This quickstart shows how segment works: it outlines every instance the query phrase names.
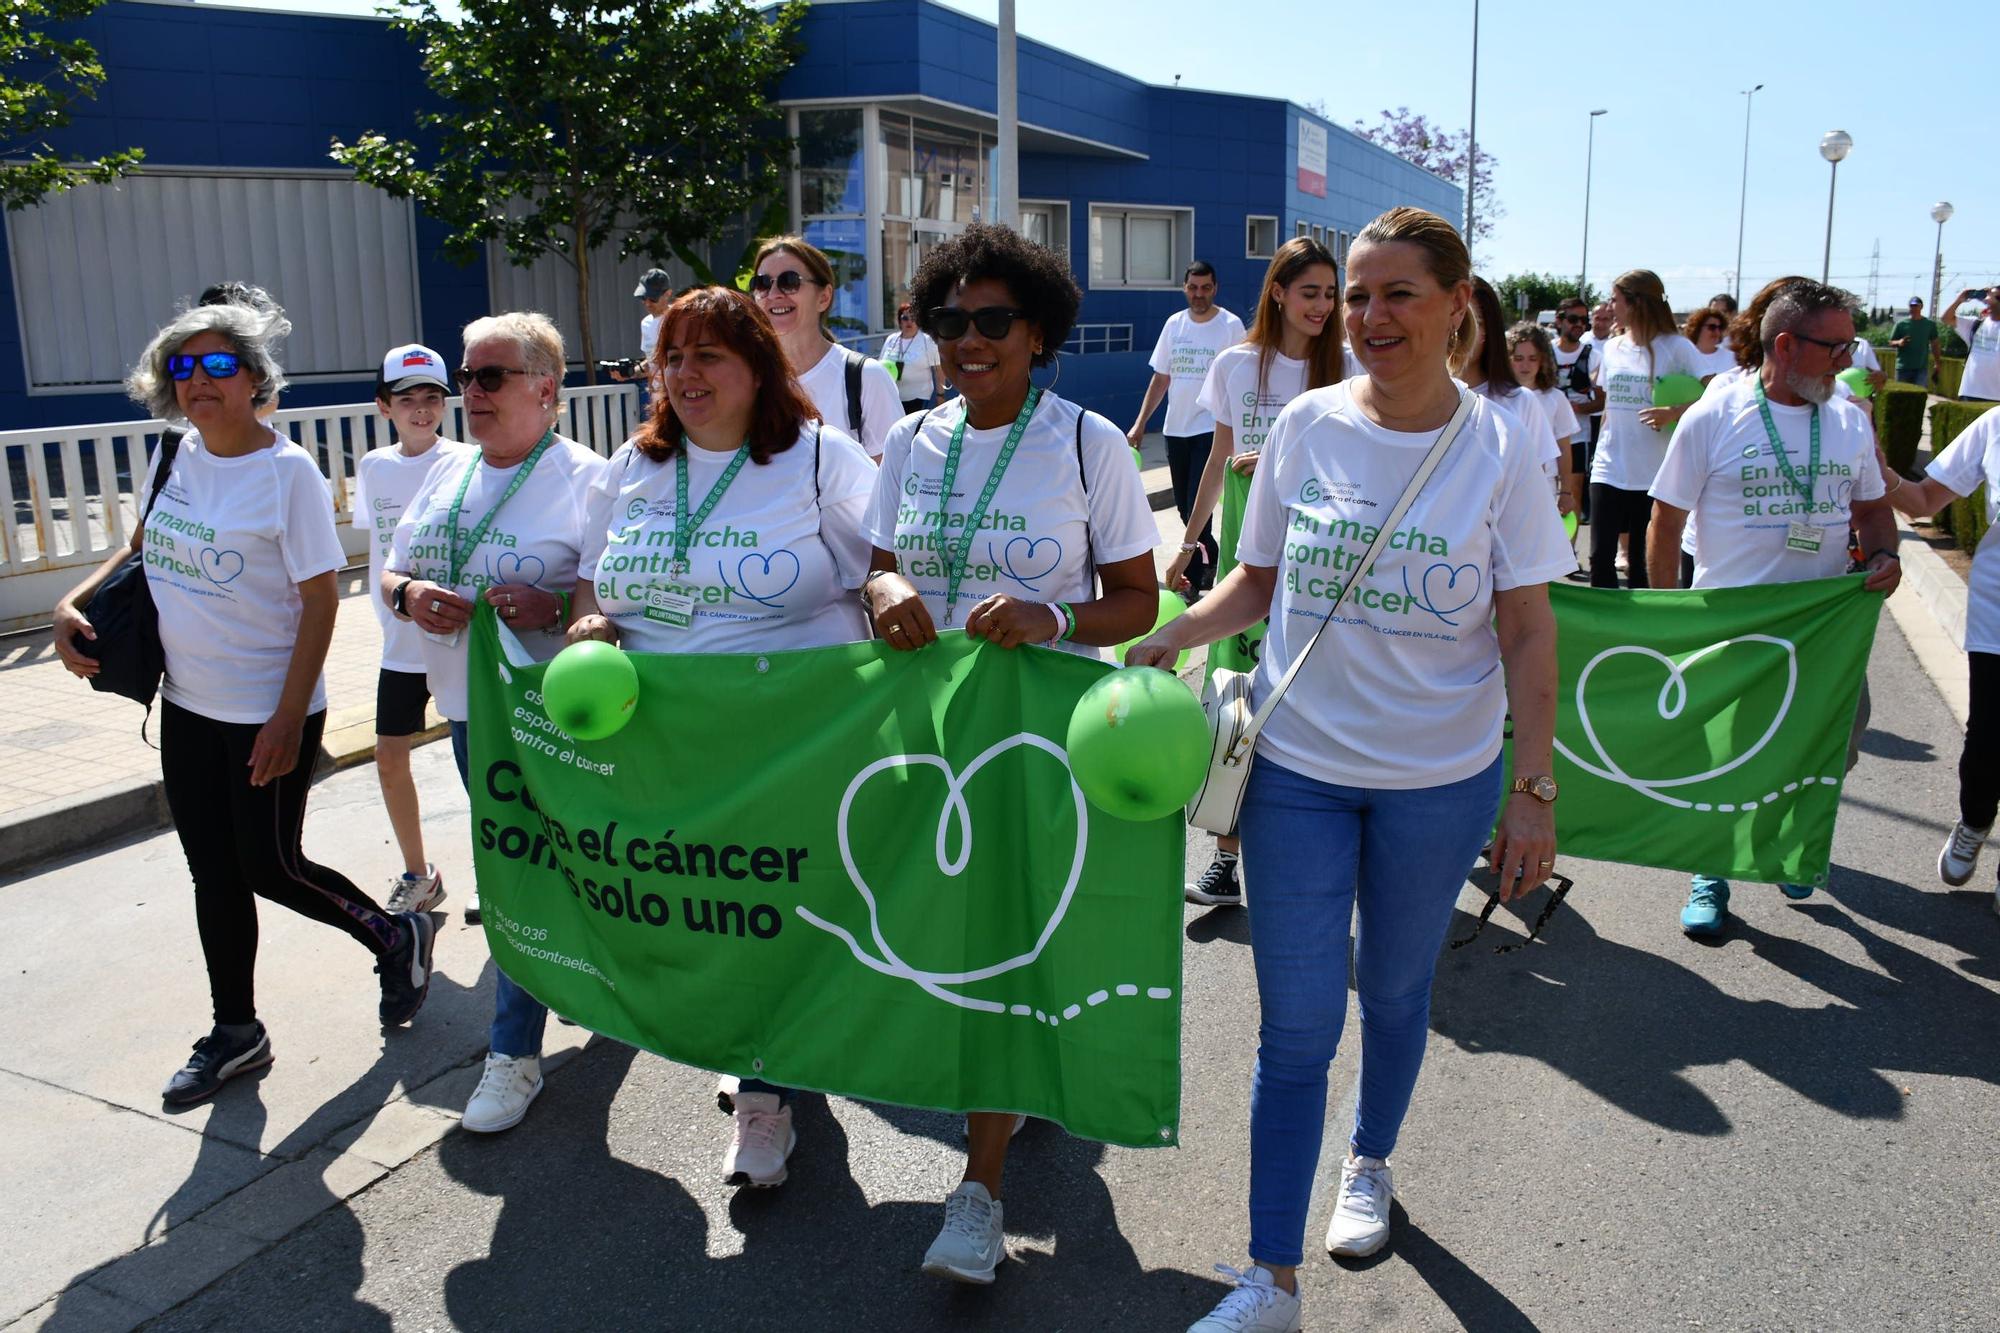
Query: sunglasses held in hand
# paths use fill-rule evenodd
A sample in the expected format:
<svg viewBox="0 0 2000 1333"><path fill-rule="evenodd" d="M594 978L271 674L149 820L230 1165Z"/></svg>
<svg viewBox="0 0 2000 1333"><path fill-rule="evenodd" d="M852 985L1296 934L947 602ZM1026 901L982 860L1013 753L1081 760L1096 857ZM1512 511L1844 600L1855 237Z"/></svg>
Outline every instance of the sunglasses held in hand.
<svg viewBox="0 0 2000 1333"><path fill-rule="evenodd" d="M191 379L197 364L210 379L232 378L241 370L241 358L235 353L218 351L198 355L176 354L168 358L168 371L174 381L186 381Z"/></svg>

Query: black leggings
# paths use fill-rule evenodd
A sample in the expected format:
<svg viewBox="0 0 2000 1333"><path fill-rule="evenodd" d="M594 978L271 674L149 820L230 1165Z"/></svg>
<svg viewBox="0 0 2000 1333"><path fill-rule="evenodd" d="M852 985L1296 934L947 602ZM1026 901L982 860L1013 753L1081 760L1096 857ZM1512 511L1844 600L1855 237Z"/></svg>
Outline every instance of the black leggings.
<svg viewBox="0 0 2000 1333"><path fill-rule="evenodd" d="M194 881L197 922L210 982L215 1022L240 1025L255 1020L254 971L259 929L254 894L348 932L378 957L402 939L402 926L340 873L305 860L301 846L302 822L325 721L324 710L306 718L297 764L290 773L261 787L250 786L248 761L261 724L220 722L163 700L161 718L161 761L166 798Z"/></svg>
<svg viewBox="0 0 2000 1333"><path fill-rule="evenodd" d="M1625 489L1594 482L1590 485L1591 532L1590 559L1591 586L1617 588L1619 584L1615 563L1620 533L1629 533L1628 554L1628 584L1634 588L1650 587L1646 571L1646 539L1653 501L1647 491Z"/></svg>
<svg viewBox="0 0 2000 1333"><path fill-rule="evenodd" d="M1213 431L1199 435L1182 437L1166 436L1165 441L1175 508L1184 522L1189 517L1198 487L1213 446ZM1217 555L1211 518L1196 539L1200 549L1194 553L1186 569L1186 576L1195 590L1204 590L1212 586Z"/></svg>
<svg viewBox="0 0 2000 1333"><path fill-rule="evenodd" d="M2000 809L2000 655L1980 652L1969 652L1969 711L1959 768L1961 821L1973 828L1991 828Z"/></svg>

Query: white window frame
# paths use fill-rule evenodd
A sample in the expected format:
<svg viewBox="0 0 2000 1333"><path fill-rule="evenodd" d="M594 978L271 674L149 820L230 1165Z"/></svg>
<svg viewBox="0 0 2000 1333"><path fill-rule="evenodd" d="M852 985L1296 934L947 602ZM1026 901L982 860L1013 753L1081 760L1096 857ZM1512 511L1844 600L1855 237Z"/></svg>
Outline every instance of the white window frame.
<svg viewBox="0 0 2000 1333"><path fill-rule="evenodd" d="M1170 271L1166 281L1128 281L1123 274L1109 278L1099 272L1095 242L1091 242L1088 269L1088 284L1091 289L1180 291L1182 284L1179 276L1193 260L1195 213L1193 207L1092 201L1087 204L1091 232L1095 234L1101 221L1115 217L1121 229L1127 229L1133 217L1165 219L1172 227ZM1129 243L1122 250L1129 257Z"/></svg>
<svg viewBox="0 0 2000 1333"><path fill-rule="evenodd" d="M1245 257L1253 259L1269 259L1274 257L1278 245L1279 219L1274 215L1252 215L1245 217ZM1256 242L1259 224L1268 224L1269 245L1261 248Z"/></svg>
<svg viewBox="0 0 2000 1333"><path fill-rule="evenodd" d="M1063 258L1066 264L1070 262L1071 205L1068 200L1048 199L1024 199L1018 201L1021 214L1025 215L1029 209L1047 210L1050 215L1051 248Z"/></svg>

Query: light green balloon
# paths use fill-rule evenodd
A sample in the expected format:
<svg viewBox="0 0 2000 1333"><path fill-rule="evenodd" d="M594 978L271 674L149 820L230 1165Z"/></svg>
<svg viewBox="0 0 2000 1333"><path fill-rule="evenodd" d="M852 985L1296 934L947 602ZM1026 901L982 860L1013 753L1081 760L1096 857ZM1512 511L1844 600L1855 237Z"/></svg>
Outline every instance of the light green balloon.
<svg viewBox="0 0 2000 1333"><path fill-rule="evenodd" d="M1157 668L1141 667L1109 672L1078 699L1065 737L1070 769L1089 802L1112 817L1146 823L1181 810L1203 781L1208 763L1211 736L1204 712L1192 692L1174 676Z"/></svg>
<svg viewBox="0 0 2000 1333"><path fill-rule="evenodd" d="M614 735L626 725L636 708L639 688L637 670L622 649L604 641L588 640L567 646L550 662L544 676L542 694L549 719L569 735L580 740L601 740Z"/></svg>
<svg viewBox="0 0 2000 1333"><path fill-rule="evenodd" d="M1152 629L1118 646L1114 655L1117 661L1122 663L1128 650L1142 639L1189 610L1186 602L1177 592L1161 588L1155 624ZM1178 671L1186 667L1191 650L1183 649L1177 657L1174 670Z"/></svg>

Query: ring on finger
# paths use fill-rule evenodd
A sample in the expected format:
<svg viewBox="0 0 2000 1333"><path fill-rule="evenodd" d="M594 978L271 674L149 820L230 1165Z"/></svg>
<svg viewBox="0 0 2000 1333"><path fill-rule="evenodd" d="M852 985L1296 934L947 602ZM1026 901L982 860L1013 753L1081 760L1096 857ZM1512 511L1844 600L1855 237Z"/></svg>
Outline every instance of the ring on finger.
<svg viewBox="0 0 2000 1333"><path fill-rule="evenodd" d="M441 604L440 600L433 598L429 604L429 611L434 615L438 614L441 610Z"/></svg>
<svg viewBox="0 0 2000 1333"><path fill-rule="evenodd" d="M508 618L516 618L518 609L511 605L506 607L506 614Z"/></svg>

